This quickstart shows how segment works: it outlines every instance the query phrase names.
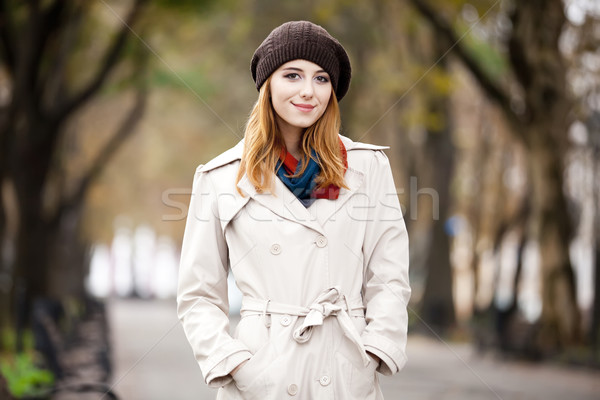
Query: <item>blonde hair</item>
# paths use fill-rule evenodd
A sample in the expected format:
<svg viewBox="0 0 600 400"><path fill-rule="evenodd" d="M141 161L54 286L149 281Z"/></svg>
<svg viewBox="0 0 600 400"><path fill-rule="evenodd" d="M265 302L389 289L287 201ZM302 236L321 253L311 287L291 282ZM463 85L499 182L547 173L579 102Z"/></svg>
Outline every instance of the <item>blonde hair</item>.
<svg viewBox="0 0 600 400"><path fill-rule="evenodd" d="M245 171L249 180L260 194L266 191L271 192L271 172L275 170L281 151L285 148L285 144L277 126L275 115L270 98L270 76L261 87L258 99L251 112L246 126L244 138L244 149L236 180L236 184L240 181ZM340 147L338 134L341 124L339 108L333 88L325 113L311 126L306 129L303 135L301 148L302 156L300 160L301 166L299 173L291 176L296 177L302 174L307 166L311 148L315 150L319 157L316 161L321 166L321 171L316 180L317 188L326 188L331 184L348 189L344 182L344 174L345 170ZM242 192L237 188L238 192L243 196Z"/></svg>

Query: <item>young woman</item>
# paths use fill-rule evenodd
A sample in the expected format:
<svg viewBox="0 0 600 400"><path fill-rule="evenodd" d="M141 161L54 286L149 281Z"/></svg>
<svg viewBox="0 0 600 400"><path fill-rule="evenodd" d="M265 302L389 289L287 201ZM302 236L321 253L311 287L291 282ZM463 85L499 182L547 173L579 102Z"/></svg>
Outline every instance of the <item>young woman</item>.
<svg viewBox="0 0 600 400"><path fill-rule="evenodd" d="M410 291L408 276L408 239L388 159L382 150L388 148L353 141L339 134L340 122L338 103L348 91L351 73L349 59L343 47L321 27L306 21L288 22L274 29L254 53L250 69L260 95L246 126L245 137L238 144L197 169L183 243L178 292L178 314L207 384L219 389L217 399L383 399L376 372L391 376L404 366ZM230 268L243 295L241 319L233 335L229 332L227 278Z"/></svg>

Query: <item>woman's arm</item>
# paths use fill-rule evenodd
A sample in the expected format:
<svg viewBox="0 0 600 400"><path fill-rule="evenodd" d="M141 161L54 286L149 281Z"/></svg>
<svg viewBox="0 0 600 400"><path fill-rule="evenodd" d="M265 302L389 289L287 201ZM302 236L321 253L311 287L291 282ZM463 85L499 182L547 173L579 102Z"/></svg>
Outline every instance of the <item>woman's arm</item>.
<svg viewBox="0 0 600 400"><path fill-rule="evenodd" d="M367 351L367 354L375 360L376 364L380 365L381 360L378 356L373 353L369 351Z"/></svg>
<svg viewBox="0 0 600 400"><path fill-rule="evenodd" d="M234 377L236 372L249 360L246 360L244 361L233 369L230 373L232 377Z"/></svg>
<svg viewBox="0 0 600 400"><path fill-rule="evenodd" d="M196 171L183 241L179 272L177 299L177 312L206 382L210 387L220 387L230 382L232 378L230 374L233 369L252 356L249 350L242 342L231 337L229 332L227 280L228 270L228 248L220 225L215 192L209 173L201 171L201 165Z"/></svg>
<svg viewBox="0 0 600 400"><path fill-rule="evenodd" d="M368 178L369 214L363 247L365 270L365 279L363 283L363 292L366 308L366 317L367 325L361 336L366 350L380 358L381 362L378 370L385 375L391 375L401 370L406 361L405 349L406 345L408 320L407 306L411 293L408 274L409 263L408 250L408 237L388 158L383 151L375 151Z"/></svg>

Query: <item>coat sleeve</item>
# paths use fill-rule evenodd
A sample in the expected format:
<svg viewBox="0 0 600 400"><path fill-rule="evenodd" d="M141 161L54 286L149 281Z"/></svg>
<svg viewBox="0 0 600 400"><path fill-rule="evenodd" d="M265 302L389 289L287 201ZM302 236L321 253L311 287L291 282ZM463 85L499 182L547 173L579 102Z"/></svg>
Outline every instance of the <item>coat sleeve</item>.
<svg viewBox="0 0 600 400"><path fill-rule="evenodd" d="M228 250L219 219L215 191L208 173L201 171L201 165L196 171L184 235L180 262L177 295L177 313L207 385L211 387L224 386L232 380L230 372L244 360L249 359L252 355L248 348L239 340L233 338L229 333L227 277L229 268L228 261Z"/></svg>
<svg viewBox="0 0 600 400"><path fill-rule="evenodd" d="M381 150L375 152L368 178L369 215L363 246L363 252L365 267L365 275L363 283L363 297L365 302L367 326L361 335L365 349L377 355L382 361L378 368L379 372L385 375L392 375L402 369L406 362L406 355L405 351L407 339L408 316L407 307L411 292L408 274L409 265L408 248L408 237L388 158Z"/></svg>

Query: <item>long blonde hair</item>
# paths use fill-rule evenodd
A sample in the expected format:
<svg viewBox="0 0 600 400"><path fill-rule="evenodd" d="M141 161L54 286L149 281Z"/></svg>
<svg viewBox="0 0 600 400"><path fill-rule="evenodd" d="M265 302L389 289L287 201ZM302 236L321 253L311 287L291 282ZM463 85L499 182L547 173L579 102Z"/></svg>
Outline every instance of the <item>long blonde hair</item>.
<svg viewBox="0 0 600 400"><path fill-rule="evenodd" d="M244 140L244 149L236 180L236 185L246 172L249 181L255 186L257 193L271 192L271 172L275 170L279 156L285 144L276 123L275 114L270 98L270 76L261 87L258 99L251 112L246 126ZM317 188L326 188L331 184L348 189L344 182L344 165L340 148L338 135L341 125L339 107L333 88L325 113L311 126L305 129L302 139L302 146L301 169L294 177L301 175L307 167L311 147L318 154L319 159L315 161L321 166L321 171L316 180ZM243 196L242 192L237 188L238 192Z"/></svg>

